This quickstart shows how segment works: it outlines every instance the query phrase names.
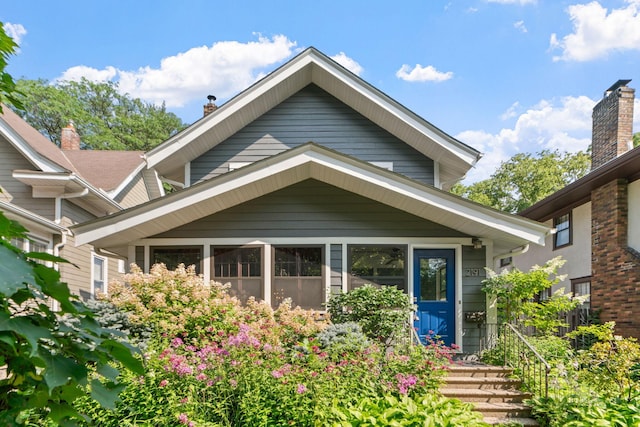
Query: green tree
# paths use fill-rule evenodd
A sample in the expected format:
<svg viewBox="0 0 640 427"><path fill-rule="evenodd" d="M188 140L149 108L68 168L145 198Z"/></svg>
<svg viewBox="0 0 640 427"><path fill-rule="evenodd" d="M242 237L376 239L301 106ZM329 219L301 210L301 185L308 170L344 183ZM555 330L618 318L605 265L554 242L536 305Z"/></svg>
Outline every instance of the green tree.
<svg viewBox="0 0 640 427"><path fill-rule="evenodd" d="M0 114L3 110L2 104L10 104L19 109L23 108L16 96L16 84L11 75L4 70L8 64L9 57L14 54L18 46L12 38L5 33L3 23L0 21Z"/></svg>
<svg viewBox="0 0 640 427"><path fill-rule="evenodd" d="M518 213L588 173L590 169L590 154L586 152L569 153L556 151L543 150L535 155L524 153L517 154L507 161L502 163L490 178L467 186L459 183L454 186L451 191L456 194L485 205L510 213Z"/></svg>
<svg viewBox="0 0 640 427"><path fill-rule="evenodd" d="M81 138L82 148L101 150L139 150L148 151L187 126L174 114L167 111L164 104L159 106L120 93L116 82L93 82L84 78L79 81L63 81L52 84L45 80L18 80L17 88L23 94L20 99L24 107L24 111L15 111L33 127L59 146L61 130L72 120Z"/></svg>
<svg viewBox="0 0 640 427"><path fill-rule="evenodd" d="M35 261L65 262L47 253L24 253L10 243L13 238L28 238L25 229L17 222L9 220L0 211L0 426L21 426L36 410L38 418L47 418L57 425L68 425L81 417L72 405L75 400L89 392L93 398L106 407L114 407L118 394L124 387L119 382L120 366L130 369L139 374L144 373L141 361L134 356L132 347L113 338L114 331L104 329L95 321L93 313L84 304L71 294L66 283L60 282L60 275L56 270ZM55 301L60 309L55 311L50 308L50 301Z"/></svg>
<svg viewBox="0 0 640 427"><path fill-rule="evenodd" d="M640 146L640 132L633 134L633 144L634 148Z"/></svg>

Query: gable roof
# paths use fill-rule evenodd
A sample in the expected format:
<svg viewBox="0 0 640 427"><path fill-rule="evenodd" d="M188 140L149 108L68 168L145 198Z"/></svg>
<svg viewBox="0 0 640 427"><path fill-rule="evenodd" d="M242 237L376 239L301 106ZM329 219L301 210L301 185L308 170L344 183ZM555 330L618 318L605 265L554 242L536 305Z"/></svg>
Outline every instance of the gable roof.
<svg viewBox="0 0 640 427"><path fill-rule="evenodd" d="M640 179L640 146L631 150L608 162L584 176L519 213L519 215L538 221L546 221L556 216L566 213L571 209L590 201L592 191L616 179L626 179L630 182Z"/></svg>
<svg viewBox="0 0 640 427"><path fill-rule="evenodd" d="M217 109L166 141L146 154L148 167L156 169L160 175L166 175L179 168L217 145L306 86L313 83L426 156L439 163L440 181L452 184L464 176L467 172L482 156L478 151L450 136L392 99L314 48L309 48Z"/></svg>
<svg viewBox="0 0 640 427"><path fill-rule="evenodd" d="M536 222L488 208L428 185L423 184L398 174L312 143L308 143L259 161L163 197L109 216L71 227L78 245L87 243L117 252L122 250L131 242L161 233L308 179L314 179L371 199L475 237L492 239L496 248L507 250L531 242L542 245L549 228Z"/></svg>
<svg viewBox="0 0 640 427"><path fill-rule="evenodd" d="M141 151L73 150L63 151L30 125L7 106L3 106L3 112L0 116L0 133L34 166L34 170L15 170L13 176L31 187L58 187L62 193L77 193L87 190L87 199L90 205L98 206L96 212L109 213L121 210L120 205L111 199L132 179L135 174L143 169L145 163Z"/></svg>

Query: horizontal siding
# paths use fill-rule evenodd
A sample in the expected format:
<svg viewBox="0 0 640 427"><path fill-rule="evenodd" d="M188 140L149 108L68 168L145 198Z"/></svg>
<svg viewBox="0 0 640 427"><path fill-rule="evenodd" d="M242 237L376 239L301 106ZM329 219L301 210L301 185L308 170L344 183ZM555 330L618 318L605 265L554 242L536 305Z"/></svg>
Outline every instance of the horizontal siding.
<svg viewBox="0 0 640 427"><path fill-rule="evenodd" d="M295 237L341 237L345 236L362 237L456 237L464 234L363 197L314 180L308 180L270 194L153 237L180 238L194 238L235 237L240 238Z"/></svg>
<svg viewBox="0 0 640 427"><path fill-rule="evenodd" d="M331 293L334 294L338 294L342 292L342 244L330 244L330 267L331 275L330 279Z"/></svg>
<svg viewBox="0 0 640 427"><path fill-rule="evenodd" d="M399 173L428 184L433 184L433 161L429 159L352 109L314 85L310 85L282 103L203 155L191 162L191 181L195 183L229 171L229 162L254 162L311 141L318 144L368 162L393 162L393 170Z"/></svg>
<svg viewBox="0 0 640 427"><path fill-rule="evenodd" d="M115 200L123 207L127 208L141 204L149 200L149 197L145 183L141 175L139 175L132 180L118 196Z"/></svg>
<svg viewBox="0 0 640 427"><path fill-rule="evenodd" d="M480 351L481 335L485 333L485 329L478 327L478 324L464 320L464 312L471 312L486 311L486 295L482 290L482 282L486 277L485 269L486 261L486 253L485 248L481 249L475 249L471 246L464 246L462 252L462 286L463 294L462 298L463 304L463 328L464 332L463 343L463 348L465 353L475 353ZM470 270L474 272L470 274L466 272ZM480 275L475 275L476 270Z"/></svg>
<svg viewBox="0 0 640 427"><path fill-rule="evenodd" d="M3 191L0 194L0 199L11 203L51 220L54 220L55 210L54 200L49 198L42 198L34 199L32 196L32 188L13 178L12 174L14 170L36 170L36 168L4 138L0 135L0 187Z"/></svg>

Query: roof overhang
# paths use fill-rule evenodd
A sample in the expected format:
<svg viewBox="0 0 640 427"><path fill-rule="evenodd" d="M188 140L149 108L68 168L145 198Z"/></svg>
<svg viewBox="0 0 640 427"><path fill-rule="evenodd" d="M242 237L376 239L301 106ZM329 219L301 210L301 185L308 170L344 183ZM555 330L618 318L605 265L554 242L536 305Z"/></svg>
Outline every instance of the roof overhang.
<svg viewBox="0 0 640 427"><path fill-rule="evenodd" d="M146 154L148 167L157 169L159 174L167 176L223 141L309 84L313 83L423 154L439 163L440 181L452 184L463 177L477 162L481 156L479 152L445 133L313 48L309 48L293 59L208 115Z"/></svg>
<svg viewBox="0 0 640 427"><path fill-rule="evenodd" d="M76 245L89 243L105 249L122 248L132 242L161 233L308 179L314 179L357 194L475 237L489 239L494 242L494 249L507 251L524 244L533 243L544 245L544 239L550 229L542 224L523 218L494 210L370 164L311 143L298 147L203 182L183 190L112 215L72 227Z"/></svg>
<svg viewBox="0 0 640 427"><path fill-rule="evenodd" d="M4 212L7 218L18 221L28 230L32 232L47 233L57 235L61 235L68 232L68 229L48 219L13 204L0 201L0 211Z"/></svg>
<svg viewBox="0 0 640 427"><path fill-rule="evenodd" d="M571 209L590 201L592 191L616 179L626 179L630 182L640 179L640 147L637 147L608 162L567 186L519 213L519 215L542 222L564 213Z"/></svg>
<svg viewBox="0 0 640 427"><path fill-rule="evenodd" d="M62 172L45 172L37 171L15 170L11 176L21 182L32 187L32 194L34 198L51 198L78 199L78 203L82 204L84 208L98 216L115 213L122 210L121 206L113 200L104 192L94 187L74 173Z"/></svg>

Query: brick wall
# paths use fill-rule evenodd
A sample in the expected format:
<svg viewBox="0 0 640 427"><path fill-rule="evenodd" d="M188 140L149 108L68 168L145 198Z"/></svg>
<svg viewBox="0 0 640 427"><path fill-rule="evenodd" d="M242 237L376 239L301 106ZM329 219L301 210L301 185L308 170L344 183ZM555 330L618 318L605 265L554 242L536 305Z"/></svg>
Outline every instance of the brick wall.
<svg viewBox="0 0 640 427"><path fill-rule="evenodd" d="M592 262L591 305L596 310L600 310L601 322L616 321L616 333L627 336L640 337L640 259L628 249L627 241L628 217L628 184L626 180L620 179L611 182L593 191L591 196L592 204Z"/></svg>
<svg viewBox="0 0 640 427"><path fill-rule="evenodd" d="M592 117L593 122L592 129L592 170L604 164L629 150L632 139L634 95L635 89L624 86L620 86L606 93L604 98L594 107Z"/></svg>

